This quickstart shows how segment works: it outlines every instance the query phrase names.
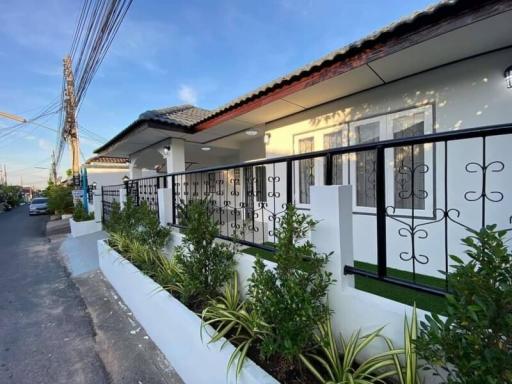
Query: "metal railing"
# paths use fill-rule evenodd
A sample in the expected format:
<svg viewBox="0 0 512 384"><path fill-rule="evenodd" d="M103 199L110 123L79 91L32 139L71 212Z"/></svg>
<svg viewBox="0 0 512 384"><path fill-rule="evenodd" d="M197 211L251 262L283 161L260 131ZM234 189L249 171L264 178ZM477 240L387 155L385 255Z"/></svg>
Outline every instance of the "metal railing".
<svg viewBox="0 0 512 384"><path fill-rule="evenodd" d="M102 200L102 223L107 224L110 219L114 203L120 203L120 190L125 187L121 184L117 185L101 186Z"/></svg>
<svg viewBox="0 0 512 384"><path fill-rule="evenodd" d="M125 187L127 191L127 196L131 198L133 203L138 206L143 202L146 202L150 210L158 213L159 209L158 194L158 188L167 188L167 175L162 176L157 176L148 177L130 180L125 183Z"/></svg>
<svg viewBox="0 0 512 384"><path fill-rule="evenodd" d="M209 215L218 225L221 238L234 239L248 246L272 250L276 231L287 204L294 204L300 209L310 209L310 185L339 185L348 184L353 186L354 256L357 264L345 267L344 274L353 274L439 295L444 294L449 289L445 276L436 272L450 273L449 258L450 253L462 254L460 239L467 235L466 229L477 229L488 224L509 225L512 205L505 195L511 186L512 175L508 171L512 162L512 155L509 150L512 139L512 124L452 131L353 145L326 150L246 163L169 174L163 177L172 190L174 208L171 225L180 227L178 206L193 199L206 198L210 204ZM147 179L132 180L133 184Z"/></svg>

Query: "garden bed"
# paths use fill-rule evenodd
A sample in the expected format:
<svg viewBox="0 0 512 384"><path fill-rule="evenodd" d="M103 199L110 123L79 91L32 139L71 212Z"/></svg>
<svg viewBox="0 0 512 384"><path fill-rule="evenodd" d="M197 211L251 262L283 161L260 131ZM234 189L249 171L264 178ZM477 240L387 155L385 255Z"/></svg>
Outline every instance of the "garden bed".
<svg viewBox="0 0 512 384"><path fill-rule="evenodd" d="M72 218L69 219L70 224L71 232L72 237L77 237L86 235L97 232L102 230L102 226L101 222L97 222L93 219L94 220L80 221L76 221Z"/></svg>
<svg viewBox="0 0 512 384"><path fill-rule="evenodd" d="M246 361L238 379L234 372L234 367L227 373L228 361L234 349L233 345L223 339L216 343L208 344L208 335L204 332L201 338L201 320L198 316L151 279L142 273L137 268L109 246L105 241L99 240L98 247L100 267L102 271L152 339L168 359L185 382L196 383L253 383L274 384L279 382L249 359Z"/></svg>

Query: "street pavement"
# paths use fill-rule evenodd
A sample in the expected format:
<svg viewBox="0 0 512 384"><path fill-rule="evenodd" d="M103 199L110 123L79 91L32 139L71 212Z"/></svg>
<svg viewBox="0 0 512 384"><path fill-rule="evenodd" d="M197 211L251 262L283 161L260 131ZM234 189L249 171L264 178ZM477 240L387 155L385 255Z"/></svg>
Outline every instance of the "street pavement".
<svg viewBox="0 0 512 384"><path fill-rule="evenodd" d="M141 330L134 336L128 331L141 328L123 312L122 305L110 286L97 271L79 281L73 281L57 251L66 235L46 236L45 231L48 216L28 217L28 205L0 214L0 383L30 384L111 383L143 384L162 383L181 383L180 379L151 341ZM137 363L131 365L131 355Z"/></svg>

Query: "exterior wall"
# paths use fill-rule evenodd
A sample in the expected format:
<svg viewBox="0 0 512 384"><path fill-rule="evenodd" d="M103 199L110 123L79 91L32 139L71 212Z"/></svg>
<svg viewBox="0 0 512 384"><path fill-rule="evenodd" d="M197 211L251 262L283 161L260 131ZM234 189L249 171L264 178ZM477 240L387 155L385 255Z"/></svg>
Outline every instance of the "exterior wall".
<svg viewBox="0 0 512 384"><path fill-rule="evenodd" d="M266 157L270 158L297 153L297 137L315 135L315 150L325 149L320 139L325 133L346 129L346 123L416 107L427 106L432 109L432 131L438 132L512 122L512 90L506 88L502 71L511 64L512 48L447 66L325 104L267 124L266 133L270 134L270 141L266 146ZM481 221L481 200L473 202L465 200L466 192L481 190L481 172L471 173L466 169L467 164L475 161L481 163L483 154L481 138L449 144L448 166L447 205L460 211L459 219L472 228L479 228ZM508 149L512 143L512 137L503 136L487 139L487 163L502 160L505 166L501 173L488 172L489 189L504 192L503 200L496 203L488 201L486 215L487 223L496 223L502 228L510 226L509 218L512 213L512 197L508 193L512 176L512 156ZM416 264L416 273L441 277L438 271L445 269L444 244L445 234L444 221L426 225L427 239L418 233L416 240L417 252L428 257L427 264ZM374 211L359 213L354 205L354 254L356 260L377 264L377 229ZM429 220L416 219L416 224L431 222L440 218L440 213L434 209L444 207L445 199L444 166L445 158L444 145L427 146L425 152L430 158L431 171L429 192L430 208ZM410 271L412 263L403 261L400 256L402 252L410 252L411 237L399 235L400 228L404 227L403 223L388 218L387 223L388 267ZM448 227L449 253L464 254L459 240L469 234L461 227L452 223ZM267 174L285 180L285 166L280 163L275 166L267 165ZM323 160L315 159L315 184L323 184ZM281 195L276 200L278 207L285 202L286 188L285 183L278 183L277 188ZM401 220L411 224L410 213ZM269 180L266 191L271 191L273 187ZM308 211L308 204L297 204ZM350 164L351 159L347 157L343 161ZM297 166L293 177L297 179ZM296 179L293 188L298 189ZM392 159L392 153L385 155ZM349 166L344 165L346 172Z"/></svg>
<svg viewBox="0 0 512 384"><path fill-rule="evenodd" d="M437 132L512 122L512 112L510 108L512 101L512 91L506 88L503 75L504 71L512 62L512 48L443 67L332 102L308 110L267 124L266 132L271 134L271 141L266 147L266 157L272 157L293 154L293 135L342 123L431 103L434 107L434 127Z"/></svg>
<svg viewBox="0 0 512 384"><path fill-rule="evenodd" d="M130 173L129 172L128 168L101 168L87 167L88 182L90 186L93 182L97 182L97 188L101 190L101 186L108 185L122 184L122 178Z"/></svg>

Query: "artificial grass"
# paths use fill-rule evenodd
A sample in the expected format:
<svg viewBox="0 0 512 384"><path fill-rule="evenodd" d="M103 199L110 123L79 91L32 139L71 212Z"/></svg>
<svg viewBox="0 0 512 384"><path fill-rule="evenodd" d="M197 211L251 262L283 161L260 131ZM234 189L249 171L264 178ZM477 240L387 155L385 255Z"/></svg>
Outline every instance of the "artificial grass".
<svg viewBox="0 0 512 384"><path fill-rule="evenodd" d="M415 303L418 308L431 312L440 314L444 314L446 309L446 298L404 287L390 283L356 275L355 278L355 288L370 293L411 306ZM416 282L425 285L438 288L445 288L445 280L425 275L416 274ZM271 261L275 261L273 252L253 247L249 247L242 250L245 253ZM412 273L391 268L387 268L388 276L398 278L412 282ZM367 271L376 273L377 269L376 265L359 261L355 261L354 266ZM299 268L307 269L307 262Z"/></svg>

